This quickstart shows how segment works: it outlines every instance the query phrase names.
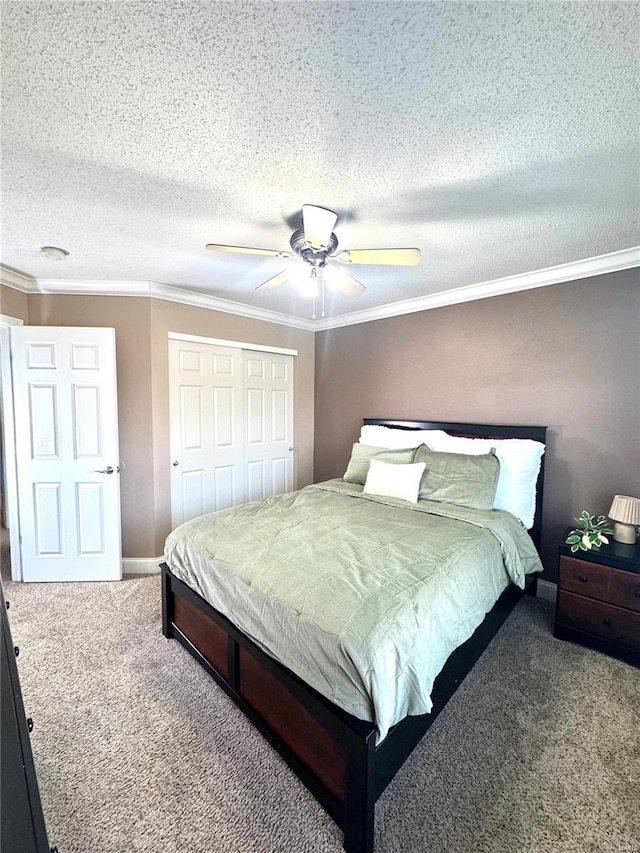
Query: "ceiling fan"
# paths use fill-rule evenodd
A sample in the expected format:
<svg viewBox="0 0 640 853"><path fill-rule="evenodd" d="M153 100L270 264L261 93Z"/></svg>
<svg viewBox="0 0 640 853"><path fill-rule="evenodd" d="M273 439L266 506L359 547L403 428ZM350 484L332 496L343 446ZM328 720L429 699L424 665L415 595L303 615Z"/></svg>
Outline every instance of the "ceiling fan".
<svg viewBox="0 0 640 853"><path fill-rule="evenodd" d="M331 291L339 291L352 296L367 289L342 267L354 264L414 266L419 263L421 254L418 248L403 248L338 250L338 240L333 230L338 218L337 213L322 207L305 204L302 208L302 227L294 231L290 239L291 252L286 251L215 244L207 244L206 248L213 251L270 256L284 260L299 257L304 264L294 264L258 286L255 290L266 291L274 289L289 281L295 284L302 294L314 298L322 293L323 301L325 288Z"/></svg>

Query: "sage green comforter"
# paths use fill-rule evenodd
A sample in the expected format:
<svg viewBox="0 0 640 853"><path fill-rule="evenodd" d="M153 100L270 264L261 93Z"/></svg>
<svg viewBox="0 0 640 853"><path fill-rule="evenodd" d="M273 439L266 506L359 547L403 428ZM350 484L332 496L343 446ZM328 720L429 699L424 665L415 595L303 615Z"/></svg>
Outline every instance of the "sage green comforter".
<svg viewBox="0 0 640 853"><path fill-rule="evenodd" d="M543 568L530 538L513 515L502 511L482 511L423 500L414 505L401 500L363 495L361 486L333 480L291 493L199 517L180 526L167 538L165 558L171 570L268 653L341 708L359 718L376 722L380 741L391 726L406 716L430 712L432 684L452 651L469 638L511 580L522 588L526 574Z"/></svg>

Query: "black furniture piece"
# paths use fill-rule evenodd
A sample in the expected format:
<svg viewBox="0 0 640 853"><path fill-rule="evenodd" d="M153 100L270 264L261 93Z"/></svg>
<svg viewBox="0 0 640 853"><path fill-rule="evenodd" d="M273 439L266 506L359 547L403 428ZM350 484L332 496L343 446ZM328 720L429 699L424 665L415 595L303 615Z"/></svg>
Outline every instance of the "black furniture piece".
<svg viewBox="0 0 640 853"><path fill-rule="evenodd" d="M616 542L611 538L610 543L587 551L571 552L569 544L560 544L559 551L558 593L554 629L554 637L582 644L619 658L640 667L640 540L631 545Z"/></svg>
<svg viewBox="0 0 640 853"><path fill-rule="evenodd" d="M56 850L49 847L32 754L29 733L32 727L32 721L26 718L21 694L16 661L20 649L13 645L7 614L9 602L5 602L4 591L0 585L2 631L1 666L1 746L0 821L0 840L2 853L50 853Z"/></svg>
<svg viewBox="0 0 640 853"><path fill-rule="evenodd" d="M452 654L434 684L432 693L433 709L429 715L409 716L391 728L385 739L376 746L376 726L347 714L262 651L217 610L171 573L167 565L162 563L162 620L164 637L177 639L237 704L344 831L344 848L350 853L372 853L374 846L374 804L519 602L524 591L513 585L507 588L470 639ZM546 427L517 427L374 419L365 419L364 424L376 424L402 429L442 429L452 434L488 438L531 438L545 443ZM541 518L543 466L538 477L538 502L532 537L538 545ZM536 578L529 578L528 592L535 592Z"/></svg>

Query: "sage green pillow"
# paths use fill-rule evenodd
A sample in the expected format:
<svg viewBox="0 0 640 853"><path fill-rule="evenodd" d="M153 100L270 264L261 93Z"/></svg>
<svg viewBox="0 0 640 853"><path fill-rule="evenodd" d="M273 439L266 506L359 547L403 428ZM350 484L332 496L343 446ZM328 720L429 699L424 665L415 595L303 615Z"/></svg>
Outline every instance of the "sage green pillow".
<svg viewBox="0 0 640 853"><path fill-rule="evenodd" d="M419 498L455 504L467 507L485 510L492 510L500 469L500 464L493 447L489 453L481 455L472 455L433 451L423 444L415 451L414 462L426 462L426 468L420 483Z"/></svg>
<svg viewBox="0 0 640 853"><path fill-rule="evenodd" d="M400 464L413 463L415 448L405 449L392 449L369 446L354 442L350 460L343 479L348 482L364 485L367 477L371 460L376 459L385 462Z"/></svg>

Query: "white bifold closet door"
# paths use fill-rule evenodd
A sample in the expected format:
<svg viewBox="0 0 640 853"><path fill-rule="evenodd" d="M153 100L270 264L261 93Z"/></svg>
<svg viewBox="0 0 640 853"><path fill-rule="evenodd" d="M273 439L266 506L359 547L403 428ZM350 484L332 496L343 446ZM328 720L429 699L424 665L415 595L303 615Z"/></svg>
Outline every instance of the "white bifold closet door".
<svg viewBox="0 0 640 853"><path fill-rule="evenodd" d="M169 339L170 372L170 423L172 527L199 515L293 490L293 356L204 343Z"/></svg>

